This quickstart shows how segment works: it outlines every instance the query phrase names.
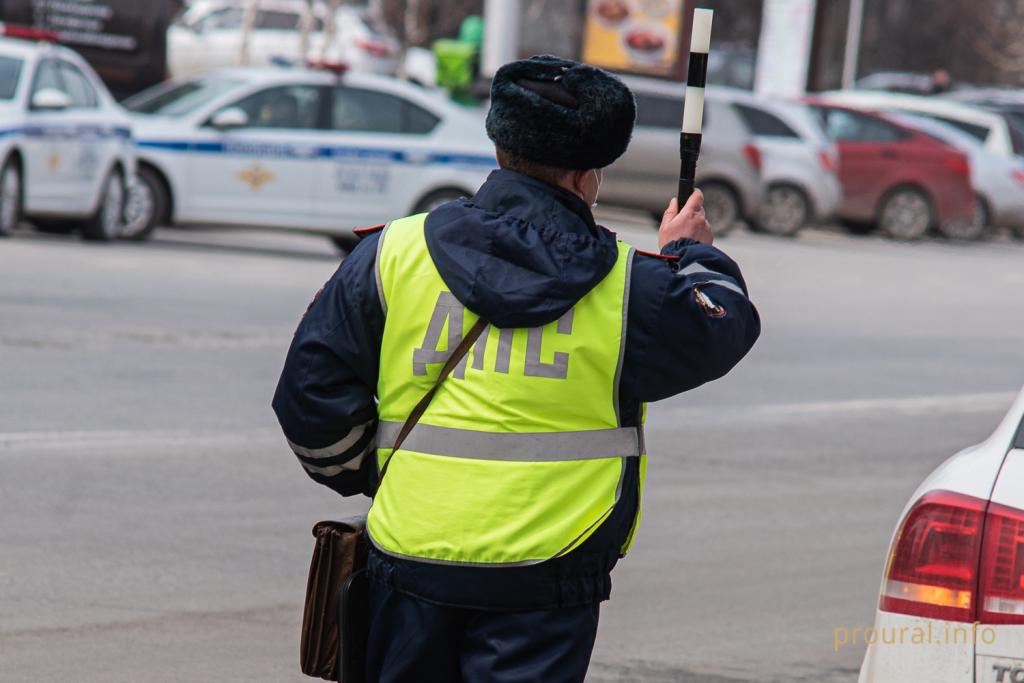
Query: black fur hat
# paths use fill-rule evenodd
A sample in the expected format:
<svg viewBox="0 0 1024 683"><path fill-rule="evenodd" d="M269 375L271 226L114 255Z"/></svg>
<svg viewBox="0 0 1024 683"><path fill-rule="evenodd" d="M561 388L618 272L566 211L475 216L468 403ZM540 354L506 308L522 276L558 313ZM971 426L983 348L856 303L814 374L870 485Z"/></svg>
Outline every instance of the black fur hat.
<svg viewBox="0 0 1024 683"><path fill-rule="evenodd" d="M581 170L606 167L624 153L631 138L636 112L634 97L628 87L620 80L602 69L549 55L541 55L503 65L496 74L491 87L491 107L485 124L488 135L498 148L528 161L561 168Z"/></svg>

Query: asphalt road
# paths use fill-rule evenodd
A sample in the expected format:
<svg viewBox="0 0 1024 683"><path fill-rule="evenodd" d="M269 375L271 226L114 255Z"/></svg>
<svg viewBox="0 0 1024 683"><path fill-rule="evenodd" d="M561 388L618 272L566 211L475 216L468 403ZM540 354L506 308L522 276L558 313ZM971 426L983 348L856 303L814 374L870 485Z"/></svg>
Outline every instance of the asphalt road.
<svg viewBox="0 0 1024 683"><path fill-rule="evenodd" d="M269 403L290 335L311 296L338 265L325 239L304 236L164 231L150 244L87 245L73 239L24 234L0 243L0 678L4 681L298 681L298 632L313 522L362 510L366 502L338 498L307 479L280 437ZM792 241L740 234L719 241L743 266L764 321L764 335L753 353L726 380L651 407L647 444L651 455L644 524L632 555L615 571L613 598L605 607L589 681L690 682L853 681L863 653L859 646L833 651L833 629L871 625L886 546L902 507L920 480L948 455L987 436L1024 382L1024 244L902 244L814 231ZM640 246L653 246L654 232L611 215L607 222Z"/></svg>

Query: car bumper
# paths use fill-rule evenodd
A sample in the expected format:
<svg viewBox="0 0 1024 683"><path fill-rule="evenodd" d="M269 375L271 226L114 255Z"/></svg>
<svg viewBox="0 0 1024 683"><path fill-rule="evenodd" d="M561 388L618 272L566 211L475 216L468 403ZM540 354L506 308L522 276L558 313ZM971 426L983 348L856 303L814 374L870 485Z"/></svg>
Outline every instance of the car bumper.
<svg viewBox="0 0 1024 683"><path fill-rule="evenodd" d="M974 683L974 648L971 624L916 617L879 611L873 629L860 632L860 643L850 642L836 647L868 644L857 683L905 683L916 682L941 683Z"/></svg>

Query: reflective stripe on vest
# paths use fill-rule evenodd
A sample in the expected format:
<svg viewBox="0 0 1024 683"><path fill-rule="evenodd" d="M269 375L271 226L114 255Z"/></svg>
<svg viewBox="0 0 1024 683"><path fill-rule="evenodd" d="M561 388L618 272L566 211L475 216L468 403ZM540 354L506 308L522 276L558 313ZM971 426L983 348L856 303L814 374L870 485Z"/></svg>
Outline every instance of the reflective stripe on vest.
<svg viewBox="0 0 1024 683"><path fill-rule="evenodd" d="M505 566L538 563L572 550L589 537L609 515L619 498L626 457L643 457L642 431L621 426L617 396L625 339L632 248L620 243L618 260L609 274L560 319L533 329L497 329L490 325L445 382L389 467L368 515L368 531L375 545L384 552L421 561L480 566ZM377 286L386 315L377 392L380 422L376 442L379 468L391 456L394 440L413 407L431 386L444 362L478 317L449 292L429 254L424 235L425 214L392 222L381 235L377 256Z"/></svg>

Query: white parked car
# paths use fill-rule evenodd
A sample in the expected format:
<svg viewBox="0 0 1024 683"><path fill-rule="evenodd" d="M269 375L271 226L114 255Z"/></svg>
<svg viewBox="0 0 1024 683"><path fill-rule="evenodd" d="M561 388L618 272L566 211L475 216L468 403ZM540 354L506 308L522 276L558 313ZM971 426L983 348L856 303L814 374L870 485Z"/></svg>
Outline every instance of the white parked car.
<svg viewBox="0 0 1024 683"><path fill-rule="evenodd" d="M134 176L135 164L130 121L88 64L73 51L49 42L2 37L0 41L0 236L11 234L23 217L45 231L69 232L81 223L82 234L86 239L107 240L117 237L121 228L127 181ZM4 25L0 33L31 37L34 32Z"/></svg>
<svg viewBox="0 0 1024 683"><path fill-rule="evenodd" d="M322 3L314 4L308 55L302 55L300 31L307 6L305 0L259 0L249 40L247 54L249 66L265 66L280 58L297 62L307 57L345 64L353 71L383 75L394 75L399 61L400 45L397 39L364 8L341 6L335 14L335 35L331 45L324 49L328 11ZM179 79L238 64L241 50L244 4L235 0L197 0L168 31L168 67L172 78Z"/></svg>
<svg viewBox="0 0 1024 683"><path fill-rule="evenodd" d="M906 114L891 114L894 118L960 149L969 155L973 185L978 195L977 214L972 223L957 223L961 232L951 234L960 239L977 239L983 236L989 226L1010 228L1024 237L1024 158L1019 157L1009 158L993 154L976 138L950 125L937 120Z"/></svg>
<svg viewBox="0 0 1024 683"><path fill-rule="evenodd" d="M134 115L139 159L138 181L127 210L128 234L143 239L157 224L210 224L280 228L326 234L346 249L355 241L352 229L427 210L460 196L472 195L496 165L493 146L486 135L480 114L451 103L443 95L391 78L357 74L339 75L321 70L280 68L222 70L202 77L157 86L125 102Z"/></svg>
<svg viewBox="0 0 1024 683"><path fill-rule="evenodd" d="M716 96L727 100L743 120L762 156L762 180L766 193L753 223L755 228L781 236L792 236L808 225L829 220L838 212L843 191L838 176L838 154L834 144L826 135L818 118L804 105L781 102L755 96L746 91L715 89Z"/></svg>
<svg viewBox="0 0 1024 683"><path fill-rule="evenodd" d="M864 638L869 644L860 673L859 683L1013 683L1024 679L1024 390L996 430L985 442L956 454L931 474L913 495L894 534L884 572L873 635Z"/></svg>
<svg viewBox="0 0 1024 683"><path fill-rule="evenodd" d="M982 141L988 150L994 154L1008 158L1017 155L1024 155L1024 140L1019 140L1011 129L1008 119L997 112L944 98L918 96L884 92L847 90L824 93L819 97L828 102L862 109L886 111L900 111L932 118L948 123Z"/></svg>

